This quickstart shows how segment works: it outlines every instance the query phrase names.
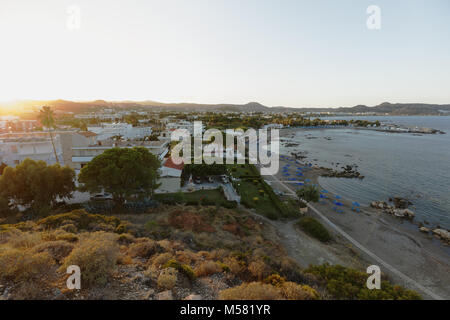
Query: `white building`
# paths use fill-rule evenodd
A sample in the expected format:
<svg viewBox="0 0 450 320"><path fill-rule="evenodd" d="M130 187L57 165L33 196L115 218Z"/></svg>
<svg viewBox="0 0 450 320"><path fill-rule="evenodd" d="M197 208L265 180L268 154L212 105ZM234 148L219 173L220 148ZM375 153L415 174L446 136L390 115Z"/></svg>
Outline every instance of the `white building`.
<svg viewBox="0 0 450 320"><path fill-rule="evenodd" d="M160 169L160 178L158 182L162 185L154 192L161 193L172 193L177 192L181 190L181 176L184 164L175 164L170 157L165 159Z"/></svg>
<svg viewBox="0 0 450 320"><path fill-rule="evenodd" d="M139 139L151 135L152 131L152 128L148 126L144 126L134 127L130 124L126 123L105 123L100 125L94 126L87 126L87 130L97 134L99 140L103 140L108 139L115 136L121 136L125 139Z"/></svg>
<svg viewBox="0 0 450 320"><path fill-rule="evenodd" d="M52 144L48 133L42 132L37 133L3 134L0 135L0 163L2 162L10 166L15 166L27 158L34 160L40 160L44 161L48 164L52 164L56 163L56 160ZM56 153L61 164L62 162L62 152L59 134L53 134L53 140L55 145Z"/></svg>
<svg viewBox="0 0 450 320"><path fill-rule="evenodd" d="M106 150L116 147L122 148L143 147L147 148L151 153L157 156L161 161L165 156L168 152L169 148L169 143L166 141L123 141L103 140L97 139L96 144L90 144L82 146L72 146L72 156L71 161L72 165L75 170L79 170L85 165L98 155L102 153Z"/></svg>

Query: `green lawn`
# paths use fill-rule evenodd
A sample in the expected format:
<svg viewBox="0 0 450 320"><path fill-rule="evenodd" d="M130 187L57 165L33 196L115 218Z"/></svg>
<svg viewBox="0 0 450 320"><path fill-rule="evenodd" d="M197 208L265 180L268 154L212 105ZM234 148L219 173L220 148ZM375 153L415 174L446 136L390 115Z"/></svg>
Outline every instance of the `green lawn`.
<svg viewBox="0 0 450 320"><path fill-rule="evenodd" d="M234 182L234 186L241 197L241 204L249 208L254 208L257 212L266 216L271 219L276 219L280 217L287 217L296 215L297 210L289 204L281 201L271 188L261 177L256 168L252 165L235 165L229 167L229 171L233 177L240 179L240 181Z"/></svg>

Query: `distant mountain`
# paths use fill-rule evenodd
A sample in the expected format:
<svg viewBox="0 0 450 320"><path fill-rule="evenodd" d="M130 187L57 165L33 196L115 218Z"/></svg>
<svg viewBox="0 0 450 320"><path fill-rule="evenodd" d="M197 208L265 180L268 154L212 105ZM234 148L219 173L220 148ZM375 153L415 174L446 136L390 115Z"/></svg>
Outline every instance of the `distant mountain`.
<svg viewBox="0 0 450 320"><path fill-rule="evenodd" d="M76 113L93 111L99 108L104 108L123 109L132 108L151 109L160 111L165 110L170 111L174 110L183 111L224 111L247 112L320 112L343 113L371 113L397 115L437 115L446 114L450 115L450 104L439 105L437 104L412 103L394 103L384 102L376 106L357 105L353 107L325 108L290 108L281 106L273 107L265 106L257 102L252 102L245 104L207 104L185 103L165 103L153 101L109 101L101 100L78 102L63 100L39 101L27 100L6 104L0 105L0 112L3 106L10 110L37 110L40 106L47 105L52 107L56 110Z"/></svg>

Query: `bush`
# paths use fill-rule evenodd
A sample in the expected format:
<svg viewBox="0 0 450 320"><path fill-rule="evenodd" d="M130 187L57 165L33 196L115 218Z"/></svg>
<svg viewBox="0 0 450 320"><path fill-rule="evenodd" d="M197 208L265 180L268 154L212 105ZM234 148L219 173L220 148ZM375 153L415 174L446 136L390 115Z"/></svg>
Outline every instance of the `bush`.
<svg viewBox="0 0 450 320"><path fill-rule="evenodd" d="M286 281L286 279L277 274L273 274L269 276L263 281L263 282L267 284L270 284L274 286L279 286L283 285Z"/></svg>
<svg viewBox="0 0 450 320"><path fill-rule="evenodd" d="M251 262L248 267L248 269L253 276L259 280L261 280L266 277L270 273L270 269L266 263L264 261L260 260L256 260L256 261Z"/></svg>
<svg viewBox="0 0 450 320"><path fill-rule="evenodd" d="M148 239L144 239L130 245L128 252L131 257L135 257L148 258L154 254L162 251L162 249L155 241Z"/></svg>
<svg viewBox="0 0 450 320"><path fill-rule="evenodd" d="M8 198L2 197L0 194L0 217L6 217L11 216L15 214L15 211L11 209L10 205L10 201Z"/></svg>
<svg viewBox="0 0 450 320"><path fill-rule="evenodd" d="M164 265L169 261L172 259L172 254L168 253L163 253L158 255L154 258L152 262L153 266L158 267L160 267Z"/></svg>
<svg viewBox="0 0 450 320"><path fill-rule="evenodd" d="M275 286L268 284L257 282L253 282L249 283L245 283L239 286L224 290L219 293L220 299L225 300L278 300L282 299L293 300L312 300L320 298L317 291L308 286L300 285L293 282L283 282Z"/></svg>
<svg viewBox="0 0 450 320"><path fill-rule="evenodd" d="M274 286L257 282L252 282L250 283L245 283L239 286L223 290L219 294L219 298L222 300L278 300L282 298L282 297L278 290Z"/></svg>
<svg viewBox="0 0 450 320"><path fill-rule="evenodd" d="M120 236L118 238L118 242L121 244L125 244L127 245L135 242L136 239L135 238L133 235L126 233L122 233L124 234L120 234Z"/></svg>
<svg viewBox="0 0 450 320"><path fill-rule="evenodd" d="M366 283L368 275L366 273L356 270L338 265L333 265L326 264L319 266L311 266L306 271L316 276L326 284L327 291L336 299L367 299L406 300L417 300L422 298L420 296L416 291L408 290L400 286L393 286L387 281L382 281L380 290L371 290L367 289Z"/></svg>
<svg viewBox="0 0 450 320"><path fill-rule="evenodd" d="M315 300L319 298L317 291L308 286L304 285L300 285L296 283L292 282L286 282L279 286L280 292L284 299L291 300Z"/></svg>
<svg viewBox="0 0 450 320"><path fill-rule="evenodd" d="M71 212L49 216L36 223L44 228L48 228L53 229L61 226L68 223L66 222L71 221L77 228L79 230L92 230L97 226L103 224L108 226L114 230L121 224L121 220L113 216L106 216L98 214L90 214L83 210L75 210Z"/></svg>
<svg viewBox="0 0 450 320"><path fill-rule="evenodd" d="M301 189L297 191L297 196L302 199L308 202L317 202L319 201L320 193L318 188L310 185L311 186L306 186Z"/></svg>
<svg viewBox="0 0 450 320"><path fill-rule="evenodd" d="M74 245L65 241L59 240L55 241L43 242L33 248L33 252L39 253L43 252L47 252L53 259L59 263L60 262L66 257L70 254L74 247Z"/></svg>
<svg viewBox="0 0 450 320"><path fill-rule="evenodd" d="M222 272L222 270L221 266L217 263L213 261L204 261L199 264L199 265L195 267L195 273L197 277L207 276L218 273Z"/></svg>
<svg viewBox="0 0 450 320"><path fill-rule="evenodd" d="M189 278L190 280L194 280L196 277L195 273L194 272L191 267L185 264L181 264L175 260L172 259L165 263L164 267L162 268L173 268L177 270L179 272L183 274Z"/></svg>
<svg viewBox="0 0 450 320"><path fill-rule="evenodd" d="M331 240L332 238L330 234L326 228L319 222L315 219L311 217L302 217L297 224L301 229L311 236L323 242L327 242Z"/></svg>
<svg viewBox="0 0 450 320"><path fill-rule="evenodd" d="M167 269L163 269L158 277L157 282L158 287L162 289L166 289L168 290L172 289L175 285L176 284L178 271L176 269L172 268L165 268Z"/></svg>
<svg viewBox="0 0 450 320"><path fill-rule="evenodd" d="M54 261L48 252L34 253L26 250L12 249L5 249L0 252L0 280L11 281L17 283L22 282L43 281L49 278L52 278L54 274L54 269L55 263Z"/></svg>
<svg viewBox="0 0 450 320"><path fill-rule="evenodd" d="M81 268L82 281L82 285L105 285L109 278L115 268L119 251L118 245L116 243L114 238L109 234L102 232L90 234L87 238L82 240L78 247L75 248L64 260L61 270L65 272L66 268L71 265L77 265Z"/></svg>

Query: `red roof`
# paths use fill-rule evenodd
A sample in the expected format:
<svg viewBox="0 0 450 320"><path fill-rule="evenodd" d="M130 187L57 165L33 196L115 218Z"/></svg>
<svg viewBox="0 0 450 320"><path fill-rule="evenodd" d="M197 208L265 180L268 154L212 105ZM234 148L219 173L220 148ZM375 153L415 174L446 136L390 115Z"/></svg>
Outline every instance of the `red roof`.
<svg viewBox="0 0 450 320"><path fill-rule="evenodd" d="M167 158L163 165L165 167L171 168L179 170L182 170L184 166L184 163L178 164L178 165L173 162L171 157L170 157L168 158Z"/></svg>
<svg viewBox="0 0 450 320"><path fill-rule="evenodd" d="M86 137L86 138L94 136L97 136L97 134L93 132L89 131L80 131L77 133Z"/></svg>

